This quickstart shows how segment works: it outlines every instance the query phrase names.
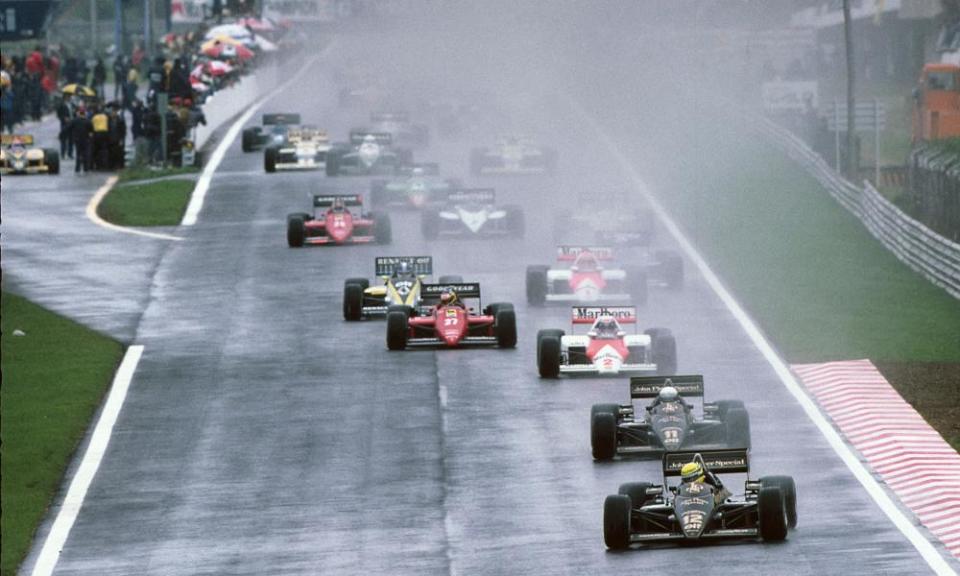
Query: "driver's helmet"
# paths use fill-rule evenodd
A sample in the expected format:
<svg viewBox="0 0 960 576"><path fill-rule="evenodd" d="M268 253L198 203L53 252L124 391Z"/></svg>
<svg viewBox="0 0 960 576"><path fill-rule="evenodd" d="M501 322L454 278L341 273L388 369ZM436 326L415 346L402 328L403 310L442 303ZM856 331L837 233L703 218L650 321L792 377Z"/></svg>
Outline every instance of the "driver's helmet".
<svg viewBox="0 0 960 576"><path fill-rule="evenodd" d="M679 398L679 392L675 387L671 386L664 386L660 391L658 395L658 400L662 403L669 403L676 402Z"/></svg>
<svg viewBox="0 0 960 576"><path fill-rule="evenodd" d="M423 176L425 173L423 167L418 166L413 168L412 167L411 174L412 176L417 177Z"/></svg>
<svg viewBox="0 0 960 576"><path fill-rule="evenodd" d="M342 198L336 197L333 201L331 207L331 211L335 213L342 213L345 209L345 204Z"/></svg>
<svg viewBox="0 0 960 576"><path fill-rule="evenodd" d="M597 337L606 339L615 338L619 335L620 328L616 320L609 316L605 316L598 319L594 327L594 331Z"/></svg>
<svg viewBox="0 0 960 576"><path fill-rule="evenodd" d="M362 143L362 144L367 145L372 145L376 144L376 137L372 135L368 134L368 135L364 136Z"/></svg>
<svg viewBox="0 0 960 576"><path fill-rule="evenodd" d="M454 305L458 303L458 298L456 294L453 290L449 290L443 292L440 297L440 302L442 306L449 306Z"/></svg>
<svg viewBox="0 0 960 576"><path fill-rule="evenodd" d="M698 461L694 461L683 465L681 469L681 478L683 483L702 482L704 481L704 472L703 465Z"/></svg>
<svg viewBox="0 0 960 576"><path fill-rule="evenodd" d="M573 266L579 271L591 272L597 270L598 266L596 257L590 251L582 251L577 257Z"/></svg>
<svg viewBox="0 0 960 576"><path fill-rule="evenodd" d="M412 275L413 272L409 262L405 261L401 261L394 269L394 277L404 277Z"/></svg>

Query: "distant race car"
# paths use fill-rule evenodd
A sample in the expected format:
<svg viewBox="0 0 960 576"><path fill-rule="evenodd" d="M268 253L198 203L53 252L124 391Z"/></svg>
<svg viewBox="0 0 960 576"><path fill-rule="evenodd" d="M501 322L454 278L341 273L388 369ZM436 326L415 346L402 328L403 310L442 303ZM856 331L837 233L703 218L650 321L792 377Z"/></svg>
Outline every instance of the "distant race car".
<svg viewBox="0 0 960 576"><path fill-rule="evenodd" d="M630 250L631 262L645 269L648 281L674 288L682 286L684 279L684 266L682 257L677 251L665 249L651 249L655 229L653 213L649 210L622 211L586 209L580 212L562 214L554 219L554 241L570 241L574 239Z"/></svg>
<svg viewBox="0 0 960 576"><path fill-rule="evenodd" d="M242 133L241 144L243 152L252 152L272 145L279 146L287 143L287 133L290 128L301 123L301 118L299 114L285 113L271 113L262 115L262 127L258 126L244 129Z"/></svg>
<svg viewBox="0 0 960 576"><path fill-rule="evenodd" d="M528 304L537 306L549 303L594 302L629 302L642 305L647 300L647 276L643 267L638 266L627 268L605 268L602 263L614 260L614 251L608 246L576 246L562 245L557 248L559 263L570 263L570 268L552 268L546 265L530 265L526 271L526 291Z"/></svg>
<svg viewBox="0 0 960 576"><path fill-rule="evenodd" d="M553 172L556 166L556 152L552 149L546 148L520 137L513 136L502 138L495 146L488 148L477 148L472 151L470 159L471 173L475 175L500 174L539 174Z"/></svg>
<svg viewBox="0 0 960 576"><path fill-rule="evenodd" d="M393 142L397 145L415 147L426 147L429 143L429 128L423 124L413 123L406 112L377 112L370 115L371 132L391 134Z"/></svg>
<svg viewBox="0 0 960 576"><path fill-rule="evenodd" d="M668 452L663 455L663 483L636 482L621 484L617 494L608 496L604 502L603 523L604 540L607 547L616 550L628 549L632 544L670 541L690 543L718 539L745 538L779 541L786 539L789 529L797 526L796 483L791 476L766 476L753 481L749 477L749 458L747 449L700 452ZM743 496L732 496L718 478L717 473L747 474ZM680 476L684 464L699 464L703 472L702 481L683 482L678 485L668 485L668 478Z"/></svg>
<svg viewBox="0 0 960 576"><path fill-rule="evenodd" d="M445 197L446 192L454 188L459 188L460 184L457 180L439 177L439 166L435 164L414 164L407 167L401 167L397 177L389 180L375 180L371 182L371 196L372 204L379 208L387 206L394 208L420 208L432 202L436 202L439 197Z"/></svg>
<svg viewBox="0 0 960 576"><path fill-rule="evenodd" d="M573 306L572 311L572 333L568 335L562 329L541 329L537 335L537 360L539 375L544 378L555 378L561 375L591 375L614 376L634 373L659 374L672 374L676 371L677 359L675 338L669 329L661 328L649 329L642 333L627 333L622 326L626 324L636 325L636 308L632 306ZM576 326L590 325L586 334L574 334Z"/></svg>
<svg viewBox="0 0 960 576"><path fill-rule="evenodd" d="M371 286L368 278L348 278L344 285L343 312L345 320L354 321L366 318L385 317L390 306L395 305L403 305L418 310L421 305L421 290L423 279L433 273L432 260L431 256L401 256L399 257L376 257L375 262L375 274L378 278L376 286ZM463 278L453 275L439 277L439 283L461 283Z"/></svg>
<svg viewBox="0 0 960 576"><path fill-rule="evenodd" d="M433 240L440 236L495 237L523 238L525 226L523 210L517 205L496 206L495 201L495 191L491 189L458 189L449 191L443 204L438 207L426 207L421 214L421 228L424 239Z"/></svg>
<svg viewBox="0 0 960 576"><path fill-rule="evenodd" d="M326 164L326 175L331 176L349 176L394 175L400 172L403 166L412 164L412 157L409 150L392 148L392 136L387 133L375 133L352 131L349 144L337 144L327 153Z"/></svg>
<svg viewBox="0 0 960 576"><path fill-rule="evenodd" d="M412 346L421 346L453 348L476 345L497 346L503 348L514 348L517 340L515 312L511 303L495 303L487 306L479 313L464 303L464 299L480 299L480 285L475 283L457 283L453 284L425 284L420 287L424 304L434 304L428 308L419 310L406 306L391 306L387 314L387 345L389 350L402 350ZM445 302L440 298L444 295L456 294L456 301Z"/></svg>
<svg viewBox="0 0 960 576"><path fill-rule="evenodd" d="M43 149L34 147L33 135L1 135L0 140L0 174L4 175L13 174L59 174L60 168L60 159L58 151L54 149Z"/></svg>
<svg viewBox="0 0 960 576"><path fill-rule="evenodd" d="M271 144L264 149L264 168L267 173L272 173L278 170L317 170L325 168L326 158L331 146L326 132L315 128L307 127L292 127L287 131L285 143L279 145Z"/></svg>
<svg viewBox="0 0 960 576"><path fill-rule="evenodd" d="M701 448L723 448L738 449L751 447L749 417L741 400L724 400L705 404L703 375L672 375L674 376L630 377L630 404L594 404L591 410L591 442L593 458L597 460L611 460L616 456L645 455ZM697 398L702 407L700 418L696 416L694 406L683 399ZM633 400L652 399L652 403L642 408L635 408Z"/></svg>
<svg viewBox="0 0 960 576"><path fill-rule="evenodd" d="M362 213L363 204L361 195L313 195L314 214L296 213L287 216L287 242L290 247L301 247L305 245L348 244L368 243L389 244L391 240L391 223L388 214ZM357 207L356 211L350 210Z"/></svg>

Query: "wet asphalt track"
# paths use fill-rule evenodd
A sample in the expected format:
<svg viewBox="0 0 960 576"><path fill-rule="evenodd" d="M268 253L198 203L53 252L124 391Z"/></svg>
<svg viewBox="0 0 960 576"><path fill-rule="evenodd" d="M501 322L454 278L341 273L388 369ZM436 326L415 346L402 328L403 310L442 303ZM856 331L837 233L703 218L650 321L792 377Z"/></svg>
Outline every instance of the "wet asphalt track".
<svg viewBox="0 0 960 576"><path fill-rule="evenodd" d="M522 99L508 104L549 142L559 142L560 172L552 178L491 179L501 200L525 206L529 233L523 246L505 241L423 244L416 213L393 215L394 245L292 250L285 246L284 216L308 207L309 195L329 185L319 173L264 175L261 154L242 154L236 141L215 178L197 226L179 231L186 241L173 244L145 240L143 272L157 261L152 283L129 278L125 290L146 307L132 340L147 347L105 457L61 557L56 574L580 574L640 571L671 573L691 567L704 574L919 574L927 565L854 480L709 288L688 264L688 282L679 294L653 289L640 326L670 326L677 335L680 371L704 373L708 399L745 398L752 419L754 474L793 474L799 486L799 527L784 544L734 543L697 547L659 547L624 553L606 553L602 539L602 501L621 481L658 479L658 461L594 464L590 457L588 412L592 402L626 400L624 379L542 381L536 376L534 342L537 328L567 326L567 308L529 310L524 303L523 272L526 264L551 261L552 239L549 209L571 191L603 186L629 189L630 183L581 119L551 103ZM339 310L343 278L371 274L374 255L432 253L438 274L457 273L482 283L485 301L512 301L517 307L521 337L517 349L387 353L382 322L344 323ZM367 112L347 113L337 107L329 56L309 72L318 90L281 95L262 110L297 111L339 136ZM438 160L449 175L465 174L470 142L435 141L418 159ZM6 262L50 256L44 247L27 243L3 254ZM358 38L341 38L336 49L349 56L363 46ZM79 290L90 278L65 273L66 290ZM89 226L82 216L66 210L62 227ZM336 179L342 190L365 189L364 180ZM74 293L80 303L111 287ZM50 272L65 264L54 259L36 263ZM111 264L84 267L112 278ZM33 202L17 209L24 218L40 209ZM556 116L564 117L562 133L551 128ZM113 233L90 230L87 239ZM82 243L73 258L87 258Z"/></svg>

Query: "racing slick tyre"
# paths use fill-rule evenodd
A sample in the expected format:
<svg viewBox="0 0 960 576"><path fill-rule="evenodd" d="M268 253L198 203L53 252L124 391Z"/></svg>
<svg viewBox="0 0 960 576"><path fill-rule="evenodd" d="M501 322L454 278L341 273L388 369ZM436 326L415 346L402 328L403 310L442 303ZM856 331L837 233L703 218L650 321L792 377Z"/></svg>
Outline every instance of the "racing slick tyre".
<svg viewBox="0 0 960 576"><path fill-rule="evenodd" d="M475 149L471 151L470 160L470 171L473 176L478 176L480 175L485 164L485 150L481 149Z"/></svg>
<svg viewBox="0 0 960 576"><path fill-rule="evenodd" d="M463 277L460 275L441 275L438 279L438 284L458 284L463 283Z"/></svg>
<svg viewBox="0 0 960 576"><path fill-rule="evenodd" d="M366 278L351 278L346 280L344 284L343 311L344 319L348 321L359 321L362 317L363 297L365 289L370 285Z"/></svg>
<svg viewBox="0 0 960 576"><path fill-rule="evenodd" d="M375 180L371 182L370 195L372 207L381 208L387 201L386 189L387 181L383 180Z"/></svg>
<svg viewBox="0 0 960 576"><path fill-rule="evenodd" d="M306 235L303 215L299 214L290 214L287 219L287 241L289 247L303 247Z"/></svg>
<svg viewBox="0 0 960 576"><path fill-rule="evenodd" d="M745 409L743 402L740 400L721 400L715 402L718 413L718 418L722 421L724 421L728 412L732 409L736 408Z"/></svg>
<svg viewBox="0 0 960 576"><path fill-rule="evenodd" d="M255 147L255 143L257 138L256 129L251 128L243 130L242 135L241 143L242 151L245 153L254 151Z"/></svg>
<svg viewBox="0 0 960 576"><path fill-rule="evenodd" d="M59 152L54 149L44 149L44 161L48 169L48 174L57 175L60 171L60 159Z"/></svg>
<svg viewBox="0 0 960 576"><path fill-rule="evenodd" d="M539 265L527 266L526 275L526 291L528 304L535 306L541 306L545 303L548 289L547 282L547 273L550 267Z"/></svg>
<svg viewBox="0 0 960 576"><path fill-rule="evenodd" d="M598 461L609 461L615 457L617 442L616 434L617 430L617 417L619 410L619 405L613 404L596 404L591 407L591 445L593 458Z"/></svg>
<svg viewBox="0 0 960 576"><path fill-rule="evenodd" d="M619 494L607 496L604 503L604 540L607 547L613 550L623 550L628 548L630 541L632 504L629 496Z"/></svg>
<svg viewBox="0 0 960 576"><path fill-rule="evenodd" d="M374 222L374 233L376 244L390 244L392 241L392 229L390 217L387 213L375 213L371 213L371 218Z"/></svg>
<svg viewBox="0 0 960 576"><path fill-rule="evenodd" d="M544 336L551 335L560 338L566 333L562 330L558 329L543 329L538 331L537 336L537 361L539 367L540 359L540 344L541 340Z"/></svg>
<svg viewBox="0 0 960 576"><path fill-rule="evenodd" d="M651 483L645 482L630 482L621 484L618 490L618 494L630 497L632 509L642 507L649 498L646 491L655 485Z"/></svg>
<svg viewBox="0 0 960 576"><path fill-rule="evenodd" d="M644 331L644 333L651 337L651 357L653 362L657 367L656 371L658 375L672 375L676 373L677 365L676 343L675 338L669 329L663 328L652 328Z"/></svg>
<svg viewBox="0 0 960 576"><path fill-rule="evenodd" d="M525 233L525 221L524 214L521 208L513 205L505 206L506 216L506 224L508 235L513 238L523 238Z"/></svg>
<svg viewBox="0 0 960 576"><path fill-rule="evenodd" d="M732 408L726 414L724 419L726 432L726 439L727 447L731 449L750 449L751 445L749 416L746 410L742 408Z"/></svg>
<svg viewBox="0 0 960 576"><path fill-rule="evenodd" d="M427 208L421 214L421 230L424 240L430 241L434 240L439 236L440 220L439 213L434 209Z"/></svg>
<svg viewBox="0 0 960 576"><path fill-rule="evenodd" d="M767 486L760 489L758 499L759 532L763 541L782 541L787 537L788 524L785 500L780 488L775 486Z"/></svg>
<svg viewBox="0 0 960 576"><path fill-rule="evenodd" d="M387 346L389 350L402 350L406 349L409 332L409 313L401 309L389 309L387 315Z"/></svg>
<svg viewBox="0 0 960 576"><path fill-rule="evenodd" d="M626 290L630 295L634 305L641 305L647 303L648 293L648 278L645 270L637 268L633 268L626 271L626 279L627 283Z"/></svg>
<svg viewBox="0 0 960 576"><path fill-rule="evenodd" d="M537 344L537 349L538 367L539 373L542 378L558 378L560 371L561 347L561 337L554 331L543 330L538 333Z"/></svg>
<svg viewBox="0 0 960 576"><path fill-rule="evenodd" d="M339 173L339 155L335 152L331 151L327 153L325 164L325 172L327 176L337 176Z"/></svg>
<svg viewBox="0 0 960 576"><path fill-rule="evenodd" d="M684 280L684 269L682 257L678 253L671 251L657 251L656 258L659 263L661 274L664 281L669 288L676 289L682 287Z"/></svg>
<svg viewBox="0 0 960 576"><path fill-rule="evenodd" d="M264 166L265 172L270 173L276 172L276 163L279 150L277 147L270 146L264 150Z"/></svg>
<svg viewBox="0 0 960 576"><path fill-rule="evenodd" d="M787 523L789 528L795 528L797 524L797 519L796 502L797 498L795 480L790 476L783 475L781 476L771 476L761 477L760 480L762 487L772 486L777 487L781 490L784 500L786 511Z"/></svg>
<svg viewBox="0 0 960 576"><path fill-rule="evenodd" d="M512 304L508 303L495 303L488 306L489 314L495 317L494 329L494 333L497 339L497 343L500 348L515 348L517 341L517 332L515 311Z"/></svg>

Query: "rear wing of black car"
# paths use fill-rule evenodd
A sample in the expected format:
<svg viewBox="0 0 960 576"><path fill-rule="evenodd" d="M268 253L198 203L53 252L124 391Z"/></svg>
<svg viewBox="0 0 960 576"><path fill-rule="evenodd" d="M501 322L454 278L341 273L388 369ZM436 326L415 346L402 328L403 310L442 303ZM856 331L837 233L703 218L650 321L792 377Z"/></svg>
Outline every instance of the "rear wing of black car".
<svg viewBox="0 0 960 576"><path fill-rule="evenodd" d="M423 175L436 176L440 174L439 163L433 162L427 163L415 163L406 165L399 167L397 171L399 175L409 176L417 169L422 171Z"/></svg>
<svg viewBox="0 0 960 576"><path fill-rule="evenodd" d="M669 386L675 388L682 397L704 397L704 380L702 375L673 375L671 376L646 376L630 378L630 394L632 399L655 398L663 388Z"/></svg>
<svg viewBox="0 0 960 576"><path fill-rule="evenodd" d="M662 462L664 478L680 476L683 465L694 461L699 457L706 468L715 473L749 473L749 460L748 449L735 449L733 450L721 450L690 452L668 452L664 454Z"/></svg>
<svg viewBox="0 0 960 576"><path fill-rule="evenodd" d="M464 283L429 284L423 284L421 287L421 295L424 303L435 303L439 301L442 293L451 291L455 293L460 300L471 298L480 299L481 295L479 283Z"/></svg>
<svg viewBox="0 0 960 576"><path fill-rule="evenodd" d="M347 195L338 195L322 194L322 195L313 195L313 206L316 208L326 208L332 206L339 198L345 206L363 206L362 196L357 194Z"/></svg>
<svg viewBox="0 0 960 576"><path fill-rule="evenodd" d="M388 146L392 144L392 136L390 133L382 132L357 131L350 131L350 141L351 145L357 146L363 143L367 136L372 136L377 144Z"/></svg>
<svg viewBox="0 0 960 576"><path fill-rule="evenodd" d="M292 113L267 113L262 115L262 123L264 126L279 125L299 125L301 122L301 118L300 114Z"/></svg>
<svg viewBox="0 0 960 576"><path fill-rule="evenodd" d="M433 274L432 263L432 256L398 256L394 257L375 257L375 276L380 277L385 277L392 276L395 270L402 262L406 262L417 276L428 276Z"/></svg>
<svg viewBox="0 0 960 576"><path fill-rule="evenodd" d="M476 204L489 205L495 204L496 198L495 190L491 188L476 188L472 189L457 189L449 190L446 194L445 202L454 205Z"/></svg>
<svg viewBox="0 0 960 576"><path fill-rule="evenodd" d="M374 123L391 122L396 122L401 123L409 122L409 115L404 112L380 112L370 114L370 121Z"/></svg>

